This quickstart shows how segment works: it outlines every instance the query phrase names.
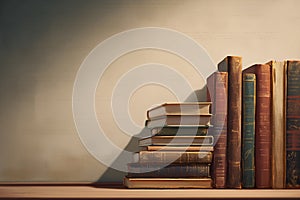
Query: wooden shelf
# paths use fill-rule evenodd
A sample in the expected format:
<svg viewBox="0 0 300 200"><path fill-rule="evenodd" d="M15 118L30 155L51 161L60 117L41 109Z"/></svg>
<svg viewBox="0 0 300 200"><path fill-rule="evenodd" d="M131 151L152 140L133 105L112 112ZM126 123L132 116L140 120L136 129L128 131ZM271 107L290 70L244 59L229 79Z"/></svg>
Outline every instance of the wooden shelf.
<svg viewBox="0 0 300 200"><path fill-rule="evenodd" d="M221 189L128 189L121 187L110 187L82 186L62 185L34 186L30 185L26 186L0 186L0 198L4 199L9 198L86 198L84 199L91 198L131 198L160 198L158 199L167 198L199 198L203 199L218 198L270 198L281 198L285 199L292 198L300 199L300 190L296 189L274 190L275 189L261 190L256 189L254 190L249 190L241 189L243 190Z"/></svg>

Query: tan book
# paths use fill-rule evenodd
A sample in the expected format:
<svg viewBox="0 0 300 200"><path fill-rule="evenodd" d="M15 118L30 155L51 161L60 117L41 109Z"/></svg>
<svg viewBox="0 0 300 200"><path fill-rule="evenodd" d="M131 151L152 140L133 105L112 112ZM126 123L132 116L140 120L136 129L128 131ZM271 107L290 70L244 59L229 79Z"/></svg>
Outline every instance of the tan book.
<svg viewBox="0 0 300 200"><path fill-rule="evenodd" d="M143 146L156 145L161 146L165 145L178 146L188 146L192 145L205 146L209 146L213 145L213 136L152 136L154 137L150 137L144 138L139 140L139 146Z"/></svg>
<svg viewBox="0 0 300 200"><path fill-rule="evenodd" d="M170 103L165 103L156 107L153 108L147 111L147 115L148 119L150 119L165 115L192 115L209 114L209 110L210 108L211 102L168 102Z"/></svg>
<svg viewBox="0 0 300 200"><path fill-rule="evenodd" d="M212 179L208 178L131 178L125 177L123 181L124 185L129 188L167 188L204 188L212 188Z"/></svg>
<svg viewBox="0 0 300 200"><path fill-rule="evenodd" d="M285 171L286 173L285 166L285 86L286 66L286 62L271 61L267 63L272 67L272 128L272 188L278 189L285 188Z"/></svg>
<svg viewBox="0 0 300 200"><path fill-rule="evenodd" d="M178 163L182 164L191 163L211 163L212 161L212 152L201 152L197 151L193 152L171 151L140 151L139 154L139 162L142 163Z"/></svg>
<svg viewBox="0 0 300 200"><path fill-rule="evenodd" d="M214 151L214 147L212 146L155 146L151 145L144 148L148 151L199 151L210 152Z"/></svg>
<svg viewBox="0 0 300 200"><path fill-rule="evenodd" d="M206 126L210 125L211 115L212 114L207 114L205 115L166 115L151 119L146 121L146 126L151 129L153 128L160 127L172 127L176 126L176 127L180 126L185 127L183 126L189 127L193 127L191 126L197 127L202 126Z"/></svg>

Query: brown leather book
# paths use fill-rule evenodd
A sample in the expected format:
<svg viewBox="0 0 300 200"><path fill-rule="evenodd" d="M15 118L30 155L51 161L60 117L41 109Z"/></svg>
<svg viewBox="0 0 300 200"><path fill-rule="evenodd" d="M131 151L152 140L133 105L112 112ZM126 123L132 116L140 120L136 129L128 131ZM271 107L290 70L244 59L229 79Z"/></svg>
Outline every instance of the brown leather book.
<svg viewBox="0 0 300 200"><path fill-rule="evenodd" d="M171 164L169 165L153 163L149 162L151 163L129 163L128 166L128 172L127 177L136 178L207 178L211 176L210 173L210 164L201 164L197 163L189 164L183 163L185 164Z"/></svg>
<svg viewBox="0 0 300 200"><path fill-rule="evenodd" d="M226 184L228 188L241 188L241 131L242 127L241 125L242 93L242 58L235 56L227 56L223 61L218 64L218 70L221 72L228 72L228 92L227 99L228 104L227 111L228 109L227 122L227 180Z"/></svg>
<svg viewBox="0 0 300 200"><path fill-rule="evenodd" d="M213 115L212 120L213 127L209 128L209 134L214 136L215 141L214 146L214 152L212 166L213 170L212 171L213 186L216 188L226 188L227 161L226 157L227 143L227 94L228 84L227 86L228 79L227 72L215 72L207 78L207 91L208 101L212 101L211 111Z"/></svg>
<svg viewBox="0 0 300 200"><path fill-rule="evenodd" d="M255 126L255 180L256 188L271 188L272 184L271 182L272 172L272 135L271 116L272 112L271 95L271 66L267 64L256 64L244 70L243 73L252 73L256 74L256 82L257 80L256 89L256 103Z"/></svg>
<svg viewBox="0 0 300 200"><path fill-rule="evenodd" d="M300 61L287 61L287 77L286 86L287 90L286 97L286 188L300 188Z"/></svg>

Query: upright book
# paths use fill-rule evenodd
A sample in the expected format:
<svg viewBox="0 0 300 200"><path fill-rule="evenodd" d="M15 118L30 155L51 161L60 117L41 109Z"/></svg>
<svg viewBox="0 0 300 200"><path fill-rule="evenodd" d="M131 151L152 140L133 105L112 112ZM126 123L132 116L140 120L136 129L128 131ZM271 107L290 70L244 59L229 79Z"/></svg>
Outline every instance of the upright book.
<svg viewBox="0 0 300 200"><path fill-rule="evenodd" d="M243 112L242 119L242 176L242 186L245 188L255 188L255 162L254 164L255 156L254 152L255 146L255 111L256 89L256 81L255 74L249 73L244 73L243 76L242 103L243 101L242 114Z"/></svg>
<svg viewBox="0 0 300 200"><path fill-rule="evenodd" d="M227 100L228 76L227 72L215 72L207 78L207 93L208 101L212 101L211 111L213 115L212 120L213 127L209 128L209 134L214 136L215 141L214 146L214 153L212 165L213 169L212 173L213 185L216 188L226 188L227 162L226 156L227 144Z"/></svg>
<svg viewBox="0 0 300 200"><path fill-rule="evenodd" d="M255 128L255 180L256 188L271 188L272 162L271 163L272 153L272 138L271 115L272 110L271 97L271 69L270 65L266 64L256 64L244 70L244 73L254 73L256 76L256 105Z"/></svg>
<svg viewBox="0 0 300 200"><path fill-rule="evenodd" d="M277 61L271 61L267 63L271 66L272 70L272 118L271 116L272 122L272 181L272 188L276 189L280 189L285 188L285 175L286 171L285 166L285 162L286 158L285 153L285 132L285 96L286 88L285 90L286 72L286 61L281 62Z"/></svg>
<svg viewBox="0 0 300 200"><path fill-rule="evenodd" d="M289 188L300 188L300 61L287 61L287 85L286 102L287 100L286 109L286 186Z"/></svg>
<svg viewBox="0 0 300 200"><path fill-rule="evenodd" d="M221 72L228 72L228 96L227 100L228 104L227 127L227 182L226 184L228 188L241 188L241 131L242 127L241 122L242 96L242 58L235 56L228 56L218 64L218 70Z"/></svg>

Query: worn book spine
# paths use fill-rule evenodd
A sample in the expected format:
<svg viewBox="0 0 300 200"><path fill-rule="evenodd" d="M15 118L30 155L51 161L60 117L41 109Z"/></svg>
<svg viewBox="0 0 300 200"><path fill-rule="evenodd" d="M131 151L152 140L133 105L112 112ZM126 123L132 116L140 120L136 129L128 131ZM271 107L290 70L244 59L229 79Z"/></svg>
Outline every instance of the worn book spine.
<svg viewBox="0 0 300 200"><path fill-rule="evenodd" d="M166 151L140 151L139 154L139 162L142 163L178 163L182 164L187 163L206 163L210 164L212 161L212 152L184 152L180 151L176 152Z"/></svg>
<svg viewBox="0 0 300 200"><path fill-rule="evenodd" d="M300 61L287 61L287 93L286 100L287 98L286 111L286 184L287 188L300 188Z"/></svg>
<svg viewBox="0 0 300 200"><path fill-rule="evenodd" d="M226 188L227 161L226 159L227 139L227 97L228 79L227 72L216 72L207 78L207 86L208 100L212 101L212 110L213 118L212 116L213 127L208 130L214 137L215 141L214 146L214 150L212 166L213 168L212 172L213 186L216 188Z"/></svg>
<svg viewBox="0 0 300 200"><path fill-rule="evenodd" d="M285 118L285 87L286 65L286 61L281 62L277 61L271 61L267 63L272 67L272 124L272 183L272 188L276 189L280 189L285 188L285 176L286 172L285 167L286 158L285 153L285 142L286 144L285 136L285 123L286 125Z"/></svg>
<svg viewBox="0 0 300 200"><path fill-rule="evenodd" d="M242 94L242 58L235 56L227 56L223 61L218 64L218 70L221 72L228 72L228 104L227 127L227 180L226 184L228 188L241 188L241 132L242 128L241 124Z"/></svg>
<svg viewBox="0 0 300 200"><path fill-rule="evenodd" d="M256 188L271 188L271 184L272 170L271 166L272 152L272 137L271 116L271 112L272 108L271 103L271 69L270 65L266 64L256 64L244 70L244 73L256 73L256 106L255 129L255 180Z"/></svg>
<svg viewBox="0 0 300 200"><path fill-rule="evenodd" d="M144 164L138 163L131 163L129 164L128 165L128 172L129 170L127 177L142 178L206 178L210 177L210 165L208 164L204 164L174 165L172 164L167 166L161 165L148 164L148 163Z"/></svg>
<svg viewBox="0 0 300 200"><path fill-rule="evenodd" d="M177 126L179 127L161 127L153 128L151 131L152 135L163 136L171 136L180 135L187 136L189 135L194 136L192 135L202 136L207 135L209 126L189 127L183 127Z"/></svg>
<svg viewBox="0 0 300 200"><path fill-rule="evenodd" d="M254 153L255 141L255 112L256 90L256 79L255 74L249 73L244 73L243 76L243 87L242 100L243 104L242 111L243 114L242 119L242 186L245 188L255 188L255 168L254 161L255 157Z"/></svg>

